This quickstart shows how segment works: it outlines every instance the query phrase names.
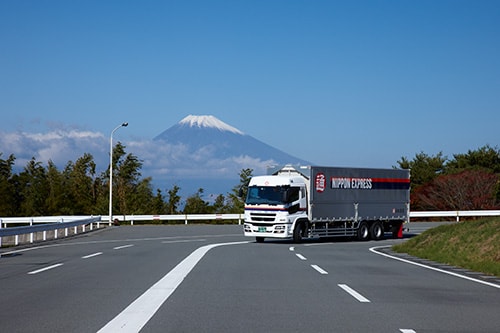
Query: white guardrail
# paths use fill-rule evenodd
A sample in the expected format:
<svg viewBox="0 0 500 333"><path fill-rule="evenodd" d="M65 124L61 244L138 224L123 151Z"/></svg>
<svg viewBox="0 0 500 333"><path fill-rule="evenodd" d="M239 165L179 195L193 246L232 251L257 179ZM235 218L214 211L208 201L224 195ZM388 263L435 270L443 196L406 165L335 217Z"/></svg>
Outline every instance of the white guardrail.
<svg viewBox="0 0 500 333"><path fill-rule="evenodd" d="M93 230L94 226L100 229L100 224L111 225L108 216L53 216L49 217L12 217L0 218L0 248L2 245L2 237L14 237L11 245L19 245L19 235L29 235L27 242L32 243L35 241L35 234L41 234L39 240L45 241L47 238L54 239L59 237L58 230L64 230L64 236L68 236L70 233L77 234L79 229L83 232L89 230ZM190 221L207 221L230 220L237 220L240 225L243 220L243 214L184 214L182 215L122 215L114 216L114 220L120 223L129 221L132 226L137 221L183 221L185 225ZM414 211L410 212L410 218L452 217L459 223L461 217L500 216L500 210L476 210L474 211ZM10 225L20 225L24 226L12 226ZM47 235L50 231L51 235Z"/></svg>

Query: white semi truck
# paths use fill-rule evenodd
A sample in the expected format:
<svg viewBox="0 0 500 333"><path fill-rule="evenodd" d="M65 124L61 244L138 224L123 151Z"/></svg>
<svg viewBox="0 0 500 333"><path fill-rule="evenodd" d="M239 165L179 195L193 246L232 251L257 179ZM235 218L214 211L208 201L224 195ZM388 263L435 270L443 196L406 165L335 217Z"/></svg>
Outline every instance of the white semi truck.
<svg viewBox="0 0 500 333"><path fill-rule="evenodd" d="M255 237L257 242L263 242L265 238L293 239L297 243L306 238L318 237L353 236L360 240L381 240L386 232L392 232L393 237L402 237L403 222L409 222L410 184L410 171L402 169L378 169L310 166L298 167L289 165L269 171L269 175L252 177L249 183L245 204L244 221L244 236Z"/></svg>

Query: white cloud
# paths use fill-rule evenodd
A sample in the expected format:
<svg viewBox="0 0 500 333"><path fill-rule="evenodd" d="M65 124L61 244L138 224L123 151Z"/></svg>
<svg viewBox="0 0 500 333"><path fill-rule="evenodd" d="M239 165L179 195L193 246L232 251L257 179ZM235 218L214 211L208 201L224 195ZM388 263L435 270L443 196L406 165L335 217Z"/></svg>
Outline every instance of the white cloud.
<svg viewBox="0 0 500 333"><path fill-rule="evenodd" d="M237 184L239 180L239 174L242 169L250 168L254 170L254 174L259 174L265 172L267 166L275 164L272 160L262 160L243 155L221 159L215 156L215 148L210 145L196 151L191 151L185 144L168 144L163 141L143 140L137 140L129 142L121 141L126 146L125 151L138 157L144 163L141 172L143 177L152 177L154 187L163 189L169 188L171 184L181 181L185 184L190 180L212 179L227 183ZM0 132L0 150L3 160L13 153L16 158L16 172L20 171L32 157L46 165L49 160L53 161L61 171L69 161L74 162L86 153L91 153L97 166L97 173L107 170L109 163L109 139L102 134L97 132L73 130L67 131L55 130L45 133L11 132L13 133ZM205 188L204 182L199 181L196 186ZM193 192L197 189L184 188L187 193Z"/></svg>

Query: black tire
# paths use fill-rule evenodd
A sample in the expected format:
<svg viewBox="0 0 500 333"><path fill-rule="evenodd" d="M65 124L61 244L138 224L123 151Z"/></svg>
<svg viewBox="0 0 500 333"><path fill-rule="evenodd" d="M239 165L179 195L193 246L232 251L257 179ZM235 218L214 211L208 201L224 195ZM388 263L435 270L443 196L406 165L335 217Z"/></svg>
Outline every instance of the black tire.
<svg viewBox="0 0 500 333"><path fill-rule="evenodd" d="M384 228L381 222L377 221L378 222L374 222L370 228L370 236L372 240L380 240L384 238Z"/></svg>
<svg viewBox="0 0 500 333"><path fill-rule="evenodd" d="M363 221L361 222L360 223L357 232L357 239L360 241L365 241L369 240L370 236L370 231L367 222Z"/></svg>
<svg viewBox="0 0 500 333"><path fill-rule="evenodd" d="M264 237L256 237L256 242L259 243L263 243L264 241Z"/></svg>
<svg viewBox="0 0 500 333"><path fill-rule="evenodd" d="M301 243L303 238L305 226L303 222L297 222L294 229L293 236L293 241L296 243Z"/></svg>

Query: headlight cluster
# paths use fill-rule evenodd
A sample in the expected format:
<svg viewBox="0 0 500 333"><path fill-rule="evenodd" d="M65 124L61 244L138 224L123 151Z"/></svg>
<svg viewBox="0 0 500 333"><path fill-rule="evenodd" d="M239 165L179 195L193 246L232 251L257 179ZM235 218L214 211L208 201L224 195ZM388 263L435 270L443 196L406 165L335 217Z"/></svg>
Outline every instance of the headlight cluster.
<svg viewBox="0 0 500 333"><path fill-rule="evenodd" d="M286 226L284 225L276 225L274 228L274 232L277 233L284 233L286 229Z"/></svg>

